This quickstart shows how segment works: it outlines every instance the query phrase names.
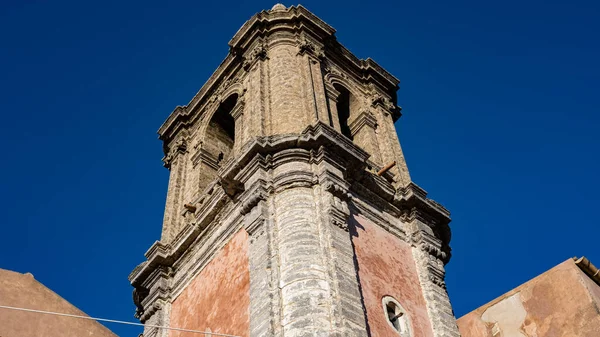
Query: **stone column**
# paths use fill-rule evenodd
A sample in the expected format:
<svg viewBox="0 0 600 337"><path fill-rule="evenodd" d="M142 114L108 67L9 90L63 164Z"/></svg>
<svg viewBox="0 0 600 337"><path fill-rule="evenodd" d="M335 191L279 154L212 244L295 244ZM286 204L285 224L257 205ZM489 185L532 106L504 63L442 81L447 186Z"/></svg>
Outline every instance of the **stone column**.
<svg viewBox="0 0 600 337"><path fill-rule="evenodd" d="M283 336L301 336L305 335L320 336L328 335L331 329L330 305L330 284L328 280L328 268L323 257L315 208L315 202L312 188L306 187L296 187L279 192L274 197L276 230L279 236L277 248L279 253L280 275L279 286L281 290L282 301L281 305Z"/></svg>
<svg viewBox="0 0 600 337"><path fill-rule="evenodd" d="M456 321L448 295L444 279L445 277L444 263L448 258L447 253L442 250L442 241L436 237L434 231L435 221L425 213L414 207L404 219L408 224L407 227L411 233L413 244L413 254L417 267L418 274L423 291L428 314L429 315L435 337L460 337Z"/></svg>
<svg viewBox="0 0 600 337"><path fill-rule="evenodd" d="M180 213L183 207L184 187L186 182L187 164L187 142L183 139L174 142L174 143L168 155L163 160L166 167L170 169L170 173L168 189L161 237L161 241L165 243L170 243L177 234L180 228L180 224L183 220Z"/></svg>
<svg viewBox="0 0 600 337"><path fill-rule="evenodd" d="M246 122L247 137L245 141L253 137L257 137L264 136L267 132L270 119L269 114L268 79L268 63L265 56L264 60L259 58L254 66L248 68L248 75L246 79L246 83L247 91L245 95L247 116L245 118Z"/></svg>
<svg viewBox="0 0 600 337"><path fill-rule="evenodd" d="M250 336L365 336L366 325L354 260L354 252L347 224L349 213L347 202L350 196L341 166L321 148L317 151L294 148L263 156L258 155L238 174L245 188L240 200L246 230L249 234L250 296Z"/></svg>
<svg viewBox="0 0 600 337"><path fill-rule="evenodd" d="M238 154L241 148L244 143L248 138L246 134L248 131L248 127L245 125L244 112L245 103L244 96L239 96L237 100L236 104L230 113L234 119L235 123L234 136L234 146L230 155L231 158Z"/></svg>
<svg viewBox="0 0 600 337"><path fill-rule="evenodd" d="M322 148L317 151L290 149L274 154L271 165L272 192L268 199L272 216L272 226L264 240L272 246L261 251L273 253L272 268L279 265L278 274L271 272L271 280L278 280L279 298L271 302L275 312L281 312L280 322L273 322L281 327L281 336L365 336L366 324L354 261L354 253L347 223L349 214L347 203L349 197L348 188L339 165ZM257 246L261 240L257 234Z"/></svg>
<svg viewBox="0 0 600 337"><path fill-rule="evenodd" d="M379 145L377 142L377 136L376 132L377 124L377 120L370 111L364 110L349 124L354 143L358 145L371 155L370 159L375 163L382 166L387 164L382 162L381 155L379 149Z"/></svg>
<svg viewBox="0 0 600 337"><path fill-rule="evenodd" d="M331 125L330 117L328 113L326 96L325 91L325 87L321 67L321 63L317 57L311 57L309 66L311 73L312 91L315 102L317 114L317 120L322 122L328 125Z"/></svg>
<svg viewBox="0 0 600 337"><path fill-rule="evenodd" d="M403 187L408 185L411 181L409 173L394 124L392 117L392 109L399 109L387 99L378 94L374 94L371 98L375 114L380 131L377 134L382 160L384 165L393 161L397 163L391 170L394 174L396 178L396 187Z"/></svg>
<svg viewBox="0 0 600 337"><path fill-rule="evenodd" d="M249 236L249 262L250 284L250 337L268 337L281 336L280 313L280 295L278 285L278 279L279 269L278 258L274 249L276 238L276 234L269 216L271 208L267 199L267 194L262 181L257 181L242 200L242 213L244 217L244 226Z"/></svg>
<svg viewBox="0 0 600 337"><path fill-rule="evenodd" d="M170 285L171 279L169 267L158 267L144 282L143 287L148 290L148 295L143 299L142 303L144 310L139 318L142 323L146 325L161 326L169 326L170 322L171 303L170 292ZM144 327L143 337L169 337L169 329L160 329L156 327Z"/></svg>
<svg viewBox="0 0 600 337"><path fill-rule="evenodd" d="M305 89L306 95L305 99L309 106L310 116L309 120L313 125L320 121L330 126L330 121L327 108L327 103L325 95L325 89L320 59L324 57L322 51L322 47L318 46L315 41L305 36L307 35L301 35L297 41L298 51L306 65L304 69L306 87Z"/></svg>
<svg viewBox="0 0 600 337"><path fill-rule="evenodd" d="M323 239L323 254L328 262L330 290L332 301L331 307L332 321L332 332L330 336L365 336L366 328L366 323L354 259L354 251L348 227L349 210L348 205L349 195L346 184L340 180L333 180L325 179L315 189L320 197L317 208L322 214L320 235Z"/></svg>
<svg viewBox="0 0 600 337"><path fill-rule="evenodd" d="M337 109L337 102L338 102L337 98L341 93L335 89L329 82L327 88L327 104L329 108L329 116L331 121L328 125L332 126L335 130L341 133L341 128L339 120L339 117Z"/></svg>

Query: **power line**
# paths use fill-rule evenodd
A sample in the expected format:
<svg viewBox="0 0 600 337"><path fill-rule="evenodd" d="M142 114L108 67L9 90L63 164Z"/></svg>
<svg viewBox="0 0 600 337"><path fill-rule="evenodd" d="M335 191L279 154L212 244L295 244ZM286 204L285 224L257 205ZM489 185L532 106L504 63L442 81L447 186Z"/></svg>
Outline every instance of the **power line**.
<svg viewBox="0 0 600 337"><path fill-rule="evenodd" d="M13 310L20 311L37 313L76 318L92 320L113 323L146 327L151 328L165 329L185 332L189 332L202 334L207 335L229 337L240 337L240 336L210 332L195 330L162 326L123 321L117 320L98 318L93 317L62 313L39 310L23 308L7 306L0 305L0 308Z"/></svg>

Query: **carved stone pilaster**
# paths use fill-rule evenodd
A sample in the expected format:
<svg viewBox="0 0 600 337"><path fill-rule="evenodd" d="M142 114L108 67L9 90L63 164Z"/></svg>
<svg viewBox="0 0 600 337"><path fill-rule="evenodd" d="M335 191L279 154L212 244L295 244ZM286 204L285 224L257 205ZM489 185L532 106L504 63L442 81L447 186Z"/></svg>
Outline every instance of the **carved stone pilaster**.
<svg viewBox="0 0 600 337"><path fill-rule="evenodd" d="M369 90L370 94L369 99L371 107L381 107L383 112L391 117L396 121L401 115L401 108L393 103L390 99L384 96L378 92L373 83L369 83Z"/></svg>
<svg viewBox="0 0 600 337"><path fill-rule="evenodd" d="M247 138L245 134L246 126L245 127L246 122L244 116L245 101L244 94L238 97L236 104L232 110L230 114L234 118L235 124L235 129L234 133L235 137L234 144L233 155L239 153L240 149L246 140Z"/></svg>
<svg viewBox="0 0 600 337"><path fill-rule="evenodd" d="M163 160L165 167L169 168L170 172L169 183L165 208L161 238L162 241L169 243L178 233L184 220L180 215L184 202L184 197L187 180L186 176L188 172L188 164L189 160L186 160L188 155L188 146L186 138L182 137L174 141L170 150Z"/></svg>
<svg viewBox="0 0 600 337"><path fill-rule="evenodd" d="M306 35L302 34L296 40L298 51L298 55L308 55L316 59L322 59L325 57L323 48L316 45L311 39L306 37Z"/></svg>
<svg viewBox="0 0 600 337"><path fill-rule="evenodd" d="M367 109L363 109L358 116L356 116L349 126L353 139L356 143L361 145L367 152L371 154L370 160L380 165L383 165L379 148L376 131L377 127L377 120L373 114Z"/></svg>
<svg viewBox="0 0 600 337"><path fill-rule="evenodd" d="M394 122L401 116L400 109L392 100L390 96L376 89L376 86L372 82L369 86L369 95L366 104L373 112L378 124L377 141L379 145L381 158L384 164L396 161L397 165L389 171L393 173L395 181L394 186L398 188L404 187L411 182L409 173L400 143L395 129Z"/></svg>
<svg viewBox="0 0 600 337"><path fill-rule="evenodd" d="M347 184L341 179L334 179L326 176L325 178L321 178L321 183L324 191L329 193L331 195L326 197L327 202L325 209L329 218L329 222L347 232L348 232L348 218L350 213L347 202L350 198L350 196Z"/></svg>
<svg viewBox="0 0 600 337"><path fill-rule="evenodd" d="M143 283L135 286L134 293L135 302L137 307L136 316L143 323L147 325L160 326L169 326L171 307L171 283L172 273L170 267L160 267L155 269ZM153 327L145 327L144 332L144 336L161 337L168 337L170 330Z"/></svg>
<svg viewBox="0 0 600 337"><path fill-rule="evenodd" d="M246 56L244 59L242 66L244 70L249 71L253 67L256 62L268 59L267 42L264 40L260 40L257 44Z"/></svg>
<svg viewBox="0 0 600 337"><path fill-rule="evenodd" d="M164 166L169 169L171 168L171 164L178 156L178 155L187 153L187 141L183 138L181 138L176 141L175 141L173 145L167 154L163 157L162 161Z"/></svg>
<svg viewBox="0 0 600 337"><path fill-rule="evenodd" d="M435 230L436 226L435 219L430 215L414 207L403 216L403 220L408 222L408 227L411 232L412 243L413 247L413 255L416 262L418 275L421 283L428 313L431 321L434 334L435 337L460 337L455 318L446 289L444 263L449 257L442 247L447 244L442 241L436 234Z"/></svg>
<svg viewBox="0 0 600 337"><path fill-rule="evenodd" d="M339 119L339 115L337 109L338 98L340 94L340 92L334 88L331 82L326 81L326 89L327 103L329 111L330 123L327 123L340 133L342 133Z"/></svg>
<svg viewBox="0 0 600 337"><path fill-rule="evenodd" d="M251 188L243 199L241 211L244 216L244 226L249 236L249 261L250 283L250 337L279 336L281 332L280 321L280 294L277 286L279 277L278 266L278 259L275 249L276 234L272 229L272 225L269 219L269 208L268 196L264 187L264 181L260 181Z"/></svg>
<svg viewBox="0 0 600 337"><path fill-rule="evenodd" d="M366 329L366 321L354 258L354 250L348 225L350 213L348 202L351 197L348 189L348 185L342 178L326 171L321 177L317 204L317 208L321 213L321 219L320 235L322 239L323 255L327 263L330 287L332 322L333 327L332 336L364 336Z"/></svg>
<svg viewBox="0 0 600 337"><path fill-rule="evenodd" d="M196 151L196 153L192 156L191 160L193 165L196 170L197 166L199 170L203 170L207 168L198 165L203 164L207 166L211 169L216 172L219 168L220 163L219 158L201 146L199 146Z"/></svg>
<svg viewBox="0 0 600 337"><path fill-rule="evenodd" d="M322 74L321 64L324 58L322 48L315 46L312 42L306 41L306 38L302 34L304 41L299 42L300 55L306 55L306 79L307 77L306 89L308 93L312 93L312 104L309 104L315 112L309 119L313 123L320 121L329 125L331 125L331 115L328 108L325 85Z"/></svg>

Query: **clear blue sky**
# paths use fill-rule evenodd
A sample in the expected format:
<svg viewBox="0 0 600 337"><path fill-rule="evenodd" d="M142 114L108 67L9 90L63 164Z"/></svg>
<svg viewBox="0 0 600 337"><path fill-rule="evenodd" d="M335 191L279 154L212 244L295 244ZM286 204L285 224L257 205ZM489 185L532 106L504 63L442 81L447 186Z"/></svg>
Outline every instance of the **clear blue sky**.
<svg viewBox="0 0 600 337"><path fill-rule="evenodd" d="M302 4L338 30L338 39L360 58L371 57L402 81L398 99L404 114L397 125L413 180L453 212L453 257L447 268L447 285L458 317L570 257L585 255L600 266L598 217L599 153L600 3L596 1L477 1L345 1L335 2L309 1ZM4 151L0 174L1 223L0 268L33 273L36 278L91 315L134 321L128 274L142 259L147 248L159 238L168 174L161 164L162 150L155 131L176 105L186 104L225 57L229 39L250 16L275 4L269 1L115 2L8 0L0 4L0 110L2 117L0 136ZM139 329L109 325L113 332L136 337Z"/></svg>

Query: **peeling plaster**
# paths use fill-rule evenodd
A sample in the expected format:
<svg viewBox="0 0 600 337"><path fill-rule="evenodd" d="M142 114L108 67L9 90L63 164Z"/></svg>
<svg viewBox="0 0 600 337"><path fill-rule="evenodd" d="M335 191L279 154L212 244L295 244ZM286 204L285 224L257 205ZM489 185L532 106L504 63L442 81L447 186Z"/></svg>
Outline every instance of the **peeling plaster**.
<svg viewBox="0 0 600 337"><path fill-rule="evenodd" d="M517 293L491 306L483 313L481 317L483 321L492 325L492 336L496 337L529 337L520 330L525 320L527 313L520 299L520 293Z"/></svg>

